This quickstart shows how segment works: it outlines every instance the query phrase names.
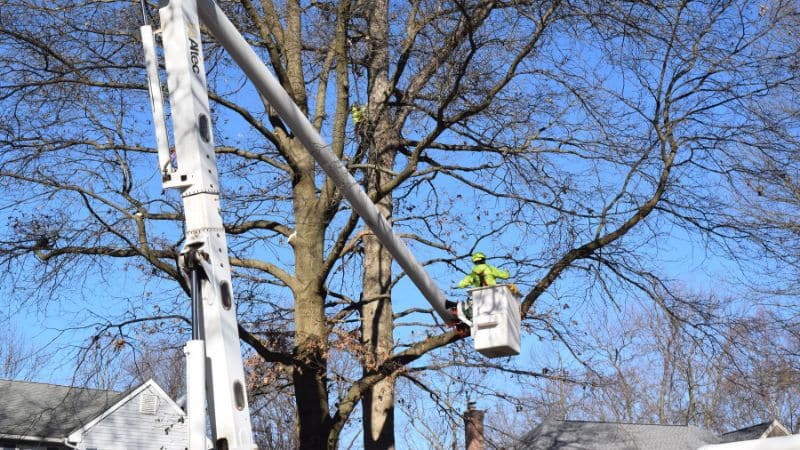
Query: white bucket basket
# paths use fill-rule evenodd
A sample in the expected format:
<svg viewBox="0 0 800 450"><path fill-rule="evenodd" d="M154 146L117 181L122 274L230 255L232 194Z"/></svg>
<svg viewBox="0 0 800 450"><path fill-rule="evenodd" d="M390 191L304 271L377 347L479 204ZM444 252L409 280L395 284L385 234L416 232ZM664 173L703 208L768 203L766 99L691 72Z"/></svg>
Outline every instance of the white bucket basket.
<svg viewBox="0 0 800 450"><path fill-rule="evenodd" d="M490 358L519 355L520 351L520 327L521 323L520 304L518 300L506 285L495 286L468 290L472 303L472 310L471 331L474 341L475 349L483 355Z"/></svg>

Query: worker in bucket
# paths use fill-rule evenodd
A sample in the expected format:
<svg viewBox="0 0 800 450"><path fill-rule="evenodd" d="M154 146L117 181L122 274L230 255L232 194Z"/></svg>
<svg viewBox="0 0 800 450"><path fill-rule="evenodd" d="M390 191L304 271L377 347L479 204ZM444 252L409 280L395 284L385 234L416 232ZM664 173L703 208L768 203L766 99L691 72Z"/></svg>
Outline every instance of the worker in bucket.
<svg viewBox="0 0 800 450"><path fill-rule="evenodd" d="M482 252L475 252L472 256L472 261L474 265L470 273L457 284L457 288L474 288L492 286L497 284L496 278L508 279L510 275L508 271L495 267L486 263L486 255ZM472 301L470 297L464 305L464 313L467 319L472 319ZM455 309L457 302L446 302L446 307Z"/></svg>
<svg viewBox="0 0 800 450"><path fill-rule="evenodd" d="M457 288L478 287L494 286L497 284L496 279L509 279L509 272L490 265L486 263L486 255L482 252L477 252L472 255L472 261L474 265L470 273L459 282Z"/></svg>

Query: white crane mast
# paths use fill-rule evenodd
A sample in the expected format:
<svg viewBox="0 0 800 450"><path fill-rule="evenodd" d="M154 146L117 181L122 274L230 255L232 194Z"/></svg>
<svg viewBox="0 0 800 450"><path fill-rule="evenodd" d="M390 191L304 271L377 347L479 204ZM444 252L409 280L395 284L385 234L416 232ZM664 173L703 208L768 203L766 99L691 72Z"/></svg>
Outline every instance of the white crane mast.
<svg viewBox="0 0 800 450"><path fill-rule="evenodd" d="M189 420L191 450L206 449L205 406L207 400L215 449L224 450L250 450L254 449L241 353L225 231L220 213L218 175L214 151L213 137L198 16L195 0L172 0L160 10L161 31L171 110L174 150L169 149L163 111L153 35L149 26L141 27L154 112L160 171L164 188L180 189L183 200L186 236L179 263L183 274L192 288L193 338L187 345L187 409Z"/></svg>

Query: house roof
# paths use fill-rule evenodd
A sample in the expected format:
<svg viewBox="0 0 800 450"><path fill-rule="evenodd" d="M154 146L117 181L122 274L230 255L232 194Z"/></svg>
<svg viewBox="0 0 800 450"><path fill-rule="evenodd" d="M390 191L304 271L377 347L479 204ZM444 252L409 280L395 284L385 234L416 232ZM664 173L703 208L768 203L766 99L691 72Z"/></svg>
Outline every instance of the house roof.
<svg viewBox="0 0 800 450"><path fill-rule="evenodd" d="M711 433L693 426L635 424L607 422L573 421L547 420L523 437L519 450L584 450L588 449L599 450L694 450L703 445L720 443L720 440Z"/></svg>
<svg viewBox="0 0 800 450"><path fill-rule="evenodd" d="M24 381L0 380L0 437L26 438L32 440L63 439L72 431L87 424L121 399L125 397L126 393L121 392L56 385Z"/></svg>
<svg viewBox="0 0 800 450"><path fill-rule="evenodd" d="M764 438L775 436L784 436L792 434L781 424L776 420L772 420L772 421L761 423L729 432L720 435L721 442L725 443Z"/></svg>

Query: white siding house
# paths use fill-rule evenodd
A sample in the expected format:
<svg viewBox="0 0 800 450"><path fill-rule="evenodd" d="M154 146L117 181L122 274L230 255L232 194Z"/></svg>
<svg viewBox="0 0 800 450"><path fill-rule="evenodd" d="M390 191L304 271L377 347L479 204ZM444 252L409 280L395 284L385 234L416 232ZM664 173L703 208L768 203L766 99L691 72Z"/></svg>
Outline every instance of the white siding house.
<svg viewBox="0 0 800 450"><path fill-rule="evenodd" d="M188 447L187 429L185 425L185 412L154 382L150 379L92 421L69 435L67 440L79 450L182 450Z"/></svg>
<svg viewBox="0 0 800 450"><path fill-rule="evenodd" d="M0 450L65 450L70 448L81 450L184 450L189 446L184 412L152 379L126 392L120 392L10 380L0 380Z"/></svg>

